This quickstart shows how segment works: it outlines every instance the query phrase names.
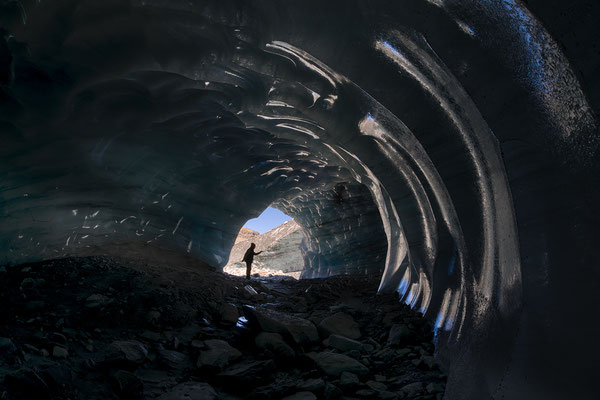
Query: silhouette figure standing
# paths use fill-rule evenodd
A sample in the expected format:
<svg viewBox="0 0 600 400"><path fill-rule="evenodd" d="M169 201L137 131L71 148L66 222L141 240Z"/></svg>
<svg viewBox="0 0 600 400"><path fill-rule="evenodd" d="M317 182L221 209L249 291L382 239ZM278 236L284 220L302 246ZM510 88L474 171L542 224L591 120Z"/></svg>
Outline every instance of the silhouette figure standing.
<svg viewBox="0 0 600 400"><path fill-rule="evenodd" d="M259 254L263 251L255 252L254 251L256 244L252 242L250 246L246 252L242 261L246 262L247 269L246 270L246 278L250 280L251 268L254 256Z"/></svg>

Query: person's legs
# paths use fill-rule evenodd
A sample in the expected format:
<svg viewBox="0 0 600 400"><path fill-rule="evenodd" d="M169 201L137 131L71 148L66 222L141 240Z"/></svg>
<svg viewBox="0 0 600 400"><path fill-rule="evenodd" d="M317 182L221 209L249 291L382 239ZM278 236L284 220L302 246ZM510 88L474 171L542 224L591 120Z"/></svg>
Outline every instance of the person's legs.
<svg viewBox="0 0 600 400"><path fill-rule="evenodd" d="M249 279L250 279L251 267L251 262L247 261L246 262L247 267L246 270L246 278Z"/></svg>

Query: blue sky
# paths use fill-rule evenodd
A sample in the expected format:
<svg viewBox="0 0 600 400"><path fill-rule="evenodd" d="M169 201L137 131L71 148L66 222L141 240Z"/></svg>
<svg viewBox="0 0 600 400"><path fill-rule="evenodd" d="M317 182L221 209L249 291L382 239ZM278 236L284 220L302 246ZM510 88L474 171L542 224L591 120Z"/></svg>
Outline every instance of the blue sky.
<svg viewBox="0 0 600 400"><path fill-rule="evenodd" d="M256 231L262 234L278 226L293 218L276 209L271 207L267 207L259 217L252 219L248 220L244 226L249 229Z"/></svg>

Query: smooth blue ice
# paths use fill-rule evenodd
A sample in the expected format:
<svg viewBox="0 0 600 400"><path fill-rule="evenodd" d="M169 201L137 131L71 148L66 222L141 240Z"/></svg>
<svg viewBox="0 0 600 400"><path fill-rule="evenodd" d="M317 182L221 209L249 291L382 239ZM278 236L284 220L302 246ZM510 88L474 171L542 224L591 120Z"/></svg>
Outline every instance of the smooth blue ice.
<svg viewBox="0 0 600 400"><path fill-rule="evenodd" d="M272 203L304 228L305 278L355 272L382 276L380 291L398 291L404 301L424 314L435 326L437 355L449 372L446 399L536 399L593 398L599 350L600 258L597 251L600 159L597 115L600 110L598 3L593 1L521 0L284 1L221 1L172 0L2 2L0 10L0 262L10 264L74 255L111 254L144 257L150 247L183 254L222 268L241 226Z"/></svg>

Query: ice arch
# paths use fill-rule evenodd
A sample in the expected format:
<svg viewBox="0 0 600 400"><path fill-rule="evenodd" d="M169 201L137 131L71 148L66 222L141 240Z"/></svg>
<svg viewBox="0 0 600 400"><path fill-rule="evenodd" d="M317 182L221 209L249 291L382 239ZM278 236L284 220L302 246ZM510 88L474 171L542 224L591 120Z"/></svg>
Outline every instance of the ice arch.
<svg viewBox="0 0 600 400"><path fill-rule="evenodd" d="M399 290L405 300L435 323L439 356L449 368L448 399L593 397L591 385L599 352L597 344L598 257L594 247L597 241L598 175L598 32L594 25L600 11L596 2L520 1L419 0L362 2L192 1L30 1L2 1L0 53L1 142L0 243L3 261L10 263L103 251L138 244L183 252L214 266L222 266L240 226L271 202L298 219L309 233L308 276L351 272L382 273L381 290ZM572 349L584 338L587 352Z"/></svg>

